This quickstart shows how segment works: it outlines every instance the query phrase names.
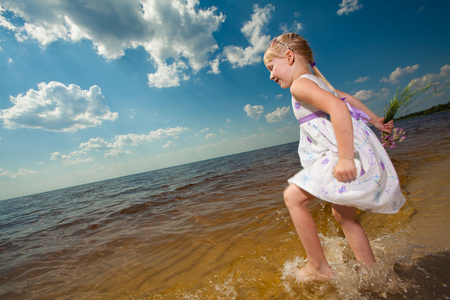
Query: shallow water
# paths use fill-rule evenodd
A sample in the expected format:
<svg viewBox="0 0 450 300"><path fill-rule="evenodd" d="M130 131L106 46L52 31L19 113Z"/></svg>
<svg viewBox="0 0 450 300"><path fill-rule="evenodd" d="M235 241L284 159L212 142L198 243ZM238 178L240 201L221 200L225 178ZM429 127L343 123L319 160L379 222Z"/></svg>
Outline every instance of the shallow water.
<svg viewBox="0 0 450 300"><path fill-rule="evenodd" d="M405 128L408 138L396 148L388 151L399 174L407 203L397 215L384 215L361 212L359 218L367 232L378 262L372 270L357 263L331 213L331 205L318 201L312 203L311 210L315 218L327 256L333 268L334 276L329 283L298 283L295 277L295 269L305 263L305 254L283 202L282 194L287 178L297 172L300 167L294 143L176 167L0 202L0 299L311 299L449 299L449 235L449 179L450 155L449 112L397 122L398 126Z"/></svg>

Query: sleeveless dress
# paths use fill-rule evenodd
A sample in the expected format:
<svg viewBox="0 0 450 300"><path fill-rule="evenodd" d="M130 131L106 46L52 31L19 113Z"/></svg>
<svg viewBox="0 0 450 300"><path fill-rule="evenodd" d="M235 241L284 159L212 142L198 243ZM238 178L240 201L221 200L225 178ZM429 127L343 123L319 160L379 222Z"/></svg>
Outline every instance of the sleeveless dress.
<svg viewBox="0 0 450 300"><path fill-rule="evenodd" d="M328 115L314 107L305 103L299 102L292 97L292 103L295 116L300 120L300 138L298 152L303 169L287 181L294 184L318 198L322 200L336 204L355 207L367 211L390 214L398 212L405 202L400 188L398 176L388 155L378 138L362 119L355 119L352 112L352 119L354 135L354 160L357 171L357 178L353 181L347 183L338 181L333 175L333 169L338 161L337 143L334 131ZM308 78L318 84L320 88L333 93L322 80L311 74L305 74L300 77ZM353 107L346 103L351 111Z"/></svg>

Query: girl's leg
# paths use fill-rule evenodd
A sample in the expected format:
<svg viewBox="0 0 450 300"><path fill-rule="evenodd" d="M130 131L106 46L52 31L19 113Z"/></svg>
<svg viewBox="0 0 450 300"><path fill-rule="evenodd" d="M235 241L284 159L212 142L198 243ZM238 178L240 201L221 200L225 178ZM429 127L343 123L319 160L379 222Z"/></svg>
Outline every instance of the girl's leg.
<svg viewBox="0 0 450 300"><path fill-rule="evenodd" d="M333 204L332 206L333 214L336 220L341 226L348 242L357 260L361 261L370 266L375 263L375 259L371 249L370 243L364 230L356 218L356 208L352 207Z"/></svg>
<svg viewBox="0 0 450 300"><path fill-rule="evenodd" d="M331 276L331 271L323 251L317 232L316 226L307 206L310 200L314 199L315 197L295 185L291 184L284 192L284 197L286 205L289 211L295 227L308 257L308 263L300 271L300 275L305 277L310 276L317 276L321 279L329 279Z"/></svg>

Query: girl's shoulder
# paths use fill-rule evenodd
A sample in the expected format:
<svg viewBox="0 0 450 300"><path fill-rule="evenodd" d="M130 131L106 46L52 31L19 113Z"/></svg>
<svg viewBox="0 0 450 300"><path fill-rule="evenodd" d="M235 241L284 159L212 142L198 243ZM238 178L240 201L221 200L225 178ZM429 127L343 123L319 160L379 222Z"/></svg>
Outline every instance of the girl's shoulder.
<svg viewBox="0 0 450 300"><path fill-rule="evenodd" d="M320 82L318 78L315 75L311 74L304 74L300 76L294 81L294 82L291 87L291 94L293 90L301 90L304 92L306 92L311 88L315 86L319 86L320 88Z"/></svg>
<svg viewBox="0 0 450 300"><path fill-rule="evenodd" d="M299 79L304 78L308 79L318 85L320 88L337 96L327 85L323 80L315 75L311 74L304 74L299 77Z"/></svg>
<svg viewBox="0 0 450 300"><path fill-rule="evenodd" d="M299 77L300 78L306 78L313 81L317 83L319 82L319 80L315 75L311 74L304 74Z"/></svg>

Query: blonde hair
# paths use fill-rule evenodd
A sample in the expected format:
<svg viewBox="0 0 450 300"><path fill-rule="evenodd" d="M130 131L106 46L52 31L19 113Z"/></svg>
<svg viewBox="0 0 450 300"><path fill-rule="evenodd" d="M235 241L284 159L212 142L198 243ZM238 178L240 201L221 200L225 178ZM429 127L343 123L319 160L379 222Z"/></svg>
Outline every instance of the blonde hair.
<svg viewBox="0 0 450 300"><path fill-rule="evenodd" d="M272 42L268 49L266 51L263 58L266 65L275 58L281 58L285 56L287 50L286 46L290 48L294 53L301 56L303 61L314 73L318 77L323 80L326 85L334 92L336 92L334 88L326 79L315 65L312 51L307 42L304 38L294 33L286 33L279 36L274 40L279 42Z"/></svg>

